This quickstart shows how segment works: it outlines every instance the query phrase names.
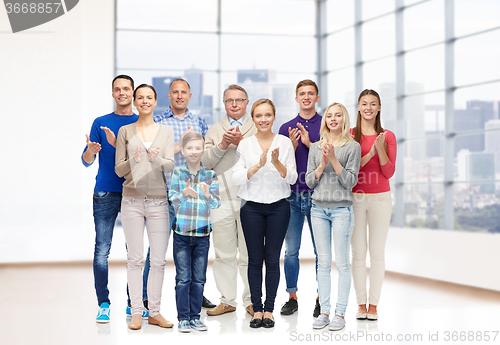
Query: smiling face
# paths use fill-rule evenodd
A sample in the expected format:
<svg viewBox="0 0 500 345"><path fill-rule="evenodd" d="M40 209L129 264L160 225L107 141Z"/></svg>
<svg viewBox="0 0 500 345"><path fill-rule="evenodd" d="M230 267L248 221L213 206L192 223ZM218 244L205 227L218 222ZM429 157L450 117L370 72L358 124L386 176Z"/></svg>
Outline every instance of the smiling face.
<svg viewBox="0 0 500 345"><path fill-rule="evenodd" d="M135 93L134 105L137 109L140 115L152 115L155 105L156 107L157 101L155 98L155 94L153 90L147 87L143 87L137 89Z"/></svg>
<svg viewBox="0 0 500 345"><path fill-rule="evenodd" d="M246 108L249 102L246 98L247 98L244 92L240 90L230 89L225 92L224 99L224 104L226 112L228 116L235 120L239 120L246 112Z"/></svg>
<svg viewBox="0 0 500 345"><path fill-rule="evenodd" d="M341 133L343 129L344 122L344 118L343 111L340 106L336 105L334 105L329 108L326 113L325 118L325 122L327 127L330 131L331 132L337 132Z"/></svg>
<svg viewBox="0 0 500 345"><path fill-rule="evenodd" d="M190 164L195 164L199 163L204 152L204 141L200 139L196 139L194 140L190 140L183 146L185 147L181 147L181 152L185 157L187 163Z"/></svg>
<svg viewBox="0 0 500 345"><path fill-rule="evenodd" d="M170 99L171 103L172 110L176 113L183 113L185 112L192 95L188 86L187 83L179 79L170 85L170 91L168 95L169 99Z"/></svg>
<svg viewBox="0 0 500 345"><path fill-rule="evenodd" d="M381 108L380 102L376 96L369 94L360 98L358 105L358 110L361 115L362 119L366 121L374 121L379 112Z"/></svg>
<svg viewBox="0 0 500 345"><path fill-rule="evenodd" d="M301 87L297 90L297 94L295 99L297 103L298 103L301 110L308 110L315 109L315 104L319 101L319 97L314 86L310 85L306 85Z"/></svg>
<svg viewBox="0 0 500 345"><path fill-rule="evenodd" d="M132 103L133 95L133 88L130 80L119 78L114 81L113 85L112 96L115 100L117 106L124 107L128 106Z"/></svg>
<svg viewBox="0 0 500 345"><path fill-rule="evenodd" d="M261 132L268 132L272 130L272 126L275 119L275 115L273 109L270 104L264 103L259 105L254 109L252 118L258 131Z"/></svg>

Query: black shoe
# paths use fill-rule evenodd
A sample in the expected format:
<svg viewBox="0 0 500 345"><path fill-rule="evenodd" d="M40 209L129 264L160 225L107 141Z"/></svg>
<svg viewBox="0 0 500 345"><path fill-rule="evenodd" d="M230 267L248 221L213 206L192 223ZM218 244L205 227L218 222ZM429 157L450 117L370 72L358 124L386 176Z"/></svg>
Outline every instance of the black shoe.
<svg viewBox="0 0 500 345"><path fill-rule="evenodd" d="M269 318L264 318L262 322L262 326L265 328L273 328L275 324L275 321Z"/></svg>
<svg viewBox="0 0 500 345"><path fill-rule="evenodd" d="M320 315L320 308L321 310L318 298L316 301L315 307L313 313L313 317L316 318Z"/></svg>
<svg viewBox="0 0 500 345"><path fill-rule="evenodd" d="M202 308L207 309L211 309L216 307L216 305L211 302L204 296L203 295Z"/></svg>
<svg viewBox="0 0 500 345"><path fill-rule="evenodd" d="M263 320L261 319L255 318L251 320L249 326L252 328L259 328L263 326Z"/></svg>
<svg viewBox="0 0 500 345"><path fill-rule="evenodd" d="M149 310L148 305L148 300L144 300L143 303L144 307L148 310Z"/></svg>
<svg viewBox="0 0 500 345"><path fill-rule="evenodd" d="M281 311L281 315L291 315L296 311L298 310L298 303L296 299L291 298L282 306Z"/></svg>

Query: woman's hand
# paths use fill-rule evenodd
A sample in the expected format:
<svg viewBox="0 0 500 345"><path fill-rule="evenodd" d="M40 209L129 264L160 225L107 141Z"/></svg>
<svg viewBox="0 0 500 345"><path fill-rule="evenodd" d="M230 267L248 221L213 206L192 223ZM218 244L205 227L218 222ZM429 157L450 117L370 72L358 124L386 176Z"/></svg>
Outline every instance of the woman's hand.
<svg viewBox="0 0 500 345"><path fill-rule="evenodd" d="M271 163L274 165L276 165L279 161L279 147L272 150L271 155Z"/></svg>
<svg viewBox="0 0 500 345"><path fill-rule="evenodd" d="M335 155L335 150L334 145L328 143L324 145L323 152L327 157L330 162L333 162L337 160L336 156Z"/></svg>
<svg viewBox="0 0 500 345"><path fill-rule="evenodd" d="M133 156L134 159L136 163L139 163L140 161L140 157L143 151L143 147L138 145L134 151Z"/></svg>
<svg viewBox="0 0 500 345"><path fill-rule="evenodd" d="M319 167L323 170L325 169L327 164L329 161L327 154L326 155L325 150L323 150L321 154L321 159Z"/></svg>
<svg viewBox="0 0 500 345"><path fill-rule="evenodd" d="M261 168L264 167L267 162L267 160L268 148L267 150L263 152L260 156L260 159L258 164L260 169Z"/></svg>
<svg viewBox="0 0 500 345"><path fill-rule="evenodd" d="M377 152L385 151L385 132L381 133L380 133L375 140L372 148L372 150L374 146Z"/></svg>
<svg viewBox="0 0 500 345"><path fill-rule="evenodd" d="M148 159L150 162L154 161L154 159L158 156L160 149L160 147L155 147L157 148L150 149L148 152Z"/></svg>

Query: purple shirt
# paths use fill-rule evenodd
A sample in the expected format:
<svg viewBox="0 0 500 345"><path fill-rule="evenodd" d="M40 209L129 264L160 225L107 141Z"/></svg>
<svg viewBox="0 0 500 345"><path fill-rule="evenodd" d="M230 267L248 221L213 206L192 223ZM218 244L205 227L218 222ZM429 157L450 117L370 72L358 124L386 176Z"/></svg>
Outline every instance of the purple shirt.
<svg viewBox="0 0 500 345"><path fill-rule="evenodd" d="M321 116L317 113L310 119L306 120L298 115L291 120L285 123L280 127L279 134L289 137L288 130L289 126L291 129L298 128L297 123L301 123L308 132L311 143L319 141L320 137ZM296 167L298 175L297 182L291 186L291 192L311 192L314 191L306 185L305 178L307 170L307 165L309 152L309 148L305 145L304 145L299 138L299 145L295 151Z"/></svg>

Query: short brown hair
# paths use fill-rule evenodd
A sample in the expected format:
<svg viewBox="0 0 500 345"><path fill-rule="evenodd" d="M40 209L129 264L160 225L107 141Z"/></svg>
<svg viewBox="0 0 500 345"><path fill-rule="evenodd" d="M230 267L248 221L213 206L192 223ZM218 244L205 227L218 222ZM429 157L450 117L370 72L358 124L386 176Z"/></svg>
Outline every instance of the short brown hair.
<svg viewBox="0 0 500 345"><path fill-rule="evenodd" d="M187 80L180 78L178 78L174 80L170 83L169 88L169 93L171 89L171 86L176 82L181 81L185 83L186 83L186 86L187 84L189 91L190 89L190 85L187 81Z"/></svg>
<svg viewBox="0 0 500 345"><path fill-rule="evenodd" d="M133 97L134 101L136 98L136 94L137 90L143 88L147 88L151 89L154 93L155 101L157 98L157 94L155 89L152 85L146 84L141 84L134 90Z"/></svg>
<svg viewBox="0 0 500 345"><path fill-rule="evenodd" d="M274 103L269 99L258 99L252 106L251 111L251 115L252 119L254 115L254 110L260 105L265 104L269 104L271 107L273 111L273 115L276 115L276 109Z"/></svg>
<svg viewBox="0 0 500 345"><path fill-rule="evenodd" d="M307 86L314 86L316 91L316 94L318 97L319 93L319 92L317 84L313 81L309 79L306 79L299 82L296 87L296 96L298 93L298 91L300 87Z"/></svg>
<svg viewBox="0 0 500 345"><path fill-rule="evenodd" d="M189 141L196 140L203 140L201 141L205 142L205 140L202 134L192 131L194 132L189 132L184 135L182 139L181 146L183 149Z"/></svg>
<svg viewBox="0 0 500 345"><path fill-rule="evenodd" d="M239 85L233 84L231 85L230 85L224 90L223 95L223 100L225 100L225 97L226 91L231 90L237 90L242 91L245 95L245 96L248 101L248 95L245 89Z"/></svg>

